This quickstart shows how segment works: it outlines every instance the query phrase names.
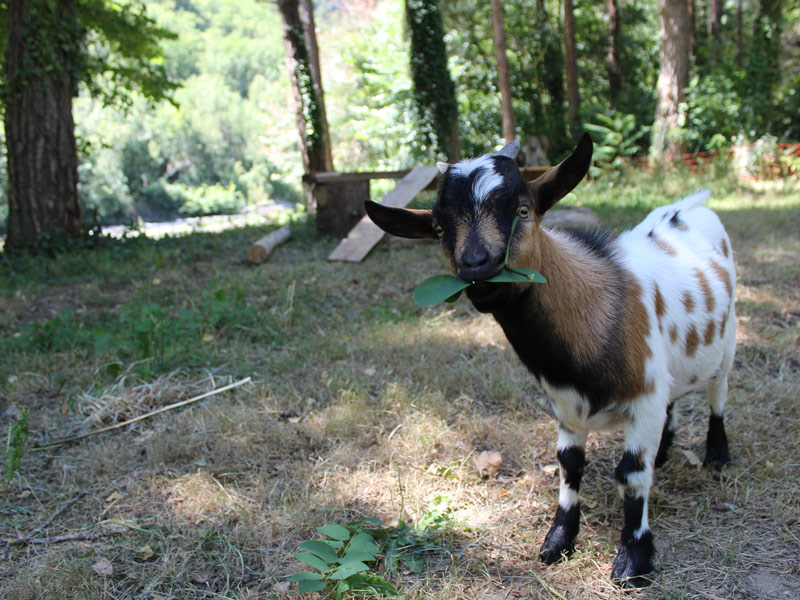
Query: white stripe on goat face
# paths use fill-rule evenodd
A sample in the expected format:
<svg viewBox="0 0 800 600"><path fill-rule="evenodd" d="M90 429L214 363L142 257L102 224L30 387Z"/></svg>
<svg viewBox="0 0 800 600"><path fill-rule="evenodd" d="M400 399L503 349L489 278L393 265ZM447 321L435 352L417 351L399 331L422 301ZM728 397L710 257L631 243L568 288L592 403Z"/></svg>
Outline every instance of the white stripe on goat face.
<svg viewBox="0 0 800 600"><path fill-rule="evenodd" d="M503 182L503 177L494 169L494 161L492 155L485 155L480 157L472 159L467 159L453 165L454 174L468 178L474 174L472 189L474 206L477 211L493 191L501 186Z"/></svg>

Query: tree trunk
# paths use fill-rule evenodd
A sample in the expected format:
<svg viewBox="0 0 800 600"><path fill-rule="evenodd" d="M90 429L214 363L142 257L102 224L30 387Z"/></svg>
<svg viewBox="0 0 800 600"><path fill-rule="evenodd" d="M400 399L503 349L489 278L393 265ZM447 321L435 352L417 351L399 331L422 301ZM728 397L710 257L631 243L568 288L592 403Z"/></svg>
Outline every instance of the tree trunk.
<svg viewBox="0 0 800 600"><path fill-rule="evenodd" d="M287 60L295 98L295 105L301 150L305 172L333 171L333 167L327 122L325 117L324 100L319 72L319 64L318 57L311 58L316 52L316 40L313 25L313 14L307 10L303 11L306 19L305 23L301 20L299 0L278 0L277 4L282 17Z"/></svg>
<svg viewBox="0 0 800 600"><path fill-rule="evenodd" d="M687 0L660 0L661 36L661 68L657 86L657 104L651 151L655 158L665 158L671 162L682 156L682 139L679 131L683 124L683 118L680 107L689 79L690 23Z"/></svg>
<svg viewBox="0 0 800 600"><path fill-rule="evenodd" d="M503 11L501 0L491 0L494 30L495 44L497 59L498 83L501 94L502 120L503 134L506 142L512 142L517 136L512 101L512 97L509 74Z"/></svg>
<svg viewBox="0 0 800 600"><path fill-rule="evenodd" d="M710 61L712 65L716 65L718 61L722 46L721 42L722 28L723 0L710 0L708 8L708 14L707 33L709 37L710 53Z"/></svg>
<svg viewBox="0 0 800 600"><path fill-rule="evenodd" d="M456 161L460 156L460 141L458 133L458 106L456 98L455 87L449 72L446 47L444 39L444 28L437 0L405 0L406 18L410 40L410 68L413 84L413 93L419 120L419 128L422 135L424 145L428 148L435 146L438 153L445 154L450 161Z"/></svg>
<svg viewBox="0 0 800 600"><path fill-rule="evenodd" d="M5 76L8 87L5 100L5 123L8 175L8 212L6 252L36 251L48 236L63 234L76 237L85 233L82 208L78 194L78 163L72 112L72 99L75 88L70 72L70 50L76 51L80 41L80 31L76 22L73 0L61 0L52 4L27 0L12 0L7 3L8 39ZM52 35L55 29L65 37L55 44Z"/></svg>
<svg viewBox="0 0 800 600"><path fill-rule="evenodd" d="M299 7L299 15L308 52L312 83L320 103L321 121L323 144L322 152L324 153L325 170L334 172L332 149L325 105L321 70L312 2L311 0L300 0Z"/></svg>
<svg viewBox="0 0 800 600"><path fill-rule="evenodd" d="M565 65L567 84L568 118L571 136L576 137L580 132L580 119L579 115L580 101L578 86L577 57L575 31L575 23L572 0L564 0L564 25L565 47Z"/></svg>
<svg viewBox="0 0 800 600"><path fill-rule="evenodd" d="M619 54L619 42L621 30L621 22L619 14L618 0L608 0L609 38L607 58L607 70L609 85L609 98L611 109L616 109L616 103L620 93L622 84L622 76L620 59Z"/></svg>

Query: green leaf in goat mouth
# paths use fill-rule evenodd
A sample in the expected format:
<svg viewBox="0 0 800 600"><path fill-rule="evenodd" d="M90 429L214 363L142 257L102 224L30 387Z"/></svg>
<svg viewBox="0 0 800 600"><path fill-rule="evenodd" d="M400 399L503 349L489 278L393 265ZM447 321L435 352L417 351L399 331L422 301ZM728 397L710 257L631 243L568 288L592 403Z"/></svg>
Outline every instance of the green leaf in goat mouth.
<svg viewBox="0 0 800 600"><path fill-rule="evenodd" d="M436 275L425 280L415 288L413 296L416 303L421 306L429 306L443 301L453 303L459 298L463 290L477 282L464 280L450 275ZM515 217L512 225L505 257L503 269L495 276L479 283L546 283L546 279L539 273L531 269L508 266L508 258L511 241L519 217Z"/></svg>

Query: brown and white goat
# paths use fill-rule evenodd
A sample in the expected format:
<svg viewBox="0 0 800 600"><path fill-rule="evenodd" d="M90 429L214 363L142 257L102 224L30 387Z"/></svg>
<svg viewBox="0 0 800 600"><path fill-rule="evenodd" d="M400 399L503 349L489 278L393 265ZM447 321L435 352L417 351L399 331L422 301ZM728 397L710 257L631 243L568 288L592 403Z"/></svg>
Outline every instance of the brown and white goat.
<svg viewBox="0 0 800 600"><path fill-rule="evenodd" d="M557 448L561 483L556 517L541 547L540 558L549 565L572 551L580 520L579 488L585 463L585 445L589 431L622 426L626 449L614 473L623 501L624 524L611 578L623 585L645 586L653 569L653 538L648 525L647 507L654 467L663 463L673 437L671 412L673 401L688 392L706 386L711 407L705 459L717 469L730 460L722 410L727 398L727 379L735 352L734 265L730 241L716 214L703 204L710 194L703 192L652 211L640 225L618 236L600 232L566 233L539 227L544 213L585 178L592 156L592 139L585 134L571 156L528 185L513 160L519 144L511 143L499 152L449 165L443 163L437 201L432 210L395 209L368 202L367 213L385 231L402 237L438 238L455 275L476 283L465 290L474 307L495 317L519 357L546 390L559 425ZM506 249L510 243L509 265L537 270L547 278L547 284L484 283L503 268ZM514 216L520 217L512 239L508 241Z"/></svg>

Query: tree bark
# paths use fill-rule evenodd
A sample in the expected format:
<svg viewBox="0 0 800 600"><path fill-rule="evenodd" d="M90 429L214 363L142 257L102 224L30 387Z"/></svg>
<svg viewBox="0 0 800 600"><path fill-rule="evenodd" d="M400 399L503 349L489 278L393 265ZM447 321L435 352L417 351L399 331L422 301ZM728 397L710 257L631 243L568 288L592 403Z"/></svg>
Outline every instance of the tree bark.
<svg viewBox="0 0 800 600"><path fill-rule="evenodd" d="M460 157L461 149L458 131L458 106L455 89L448 67L447 51L444 39L444 30L437 0L406 0L405 4L410 46L410 67L413 85L413 93L419 119L420 129L425 145L429 147L436 143L438 152L447 156L448 160L455 161Z"/></svg>
<svg viewBox="0 0 800 600"><path fill-rule="evenodd" d="M621 22L619 14L618 0L608 0L608 12L609 38L607 58L606 60L609 85L609 101L612 109L616 109L616 103L621 91L622 81L622 77L621 64L619 54L619 43L621 32Z"/></svg>
<svg viewBox="0 0 800 600"><path fill-rule="evenodd" d="M505 142L511 142L517 137L512 100L504 23L503 9L501 0L491 0L494 30L495 46L497 58L498 84L501 94L502 125Z"/></svg>
<svg viewBox="0 0 800 600"><path fill-rule="evenodd" d="M294 94L300 144L305 172L333 171L332 154L325 112L318 57L312 58L312 49L316 50L316 40L313 24L313 15L309 10L304 10L305 24L301 19L300 0L278 0L277 4L283 20L284 36L288 66Z"/></svg>
<svg viewBox="0 0 800 600"><path fill-rule="evenodd" d="M708 13L707 33L709 37L710 53L710 61L712 65L716 65L718 61L721 49L722 33L723 0L709 0Z"/></svg>
<svg viewBox="0 0 800 600"><path fill-rule="evenodd" d="M577 136L580 131L580 120L579 116L580 100L578 87L577 56L575 32L575 23L572 0L564 0L564 25L565 47L565 65L567 85L568 117L570 132L573 137Z"/></svg>
<svg viewBox="0 0 800 600"><path fill-rule="evenodd" d="M70 52L78 48L80 37L73 0L61 0L52 4L27 0L10 0L7 4L8 39L5 76L8 88L5 100L5 125L7 152L9 214L5 250L10 253L37 250L48 236L63 234L75 237L84 235L83 212L78 193L78 162L72 111L72 99L76 86L70 73ZM64 37L55 43L51 36L55 29Z"/></svg>
<svg viewBox="0 0 800 600"><path fill-rule="evenodd" d="M679 131L683 124L683 116L680 107L689 80L690 24L687 0L659 0L661 27L661 68L657 86L658 97L651 150L654 157L674 161L682 156L683 142Z"/></svg>
<svg viewBox="0 0 800 600"><path fill-rule="evenodd" d="M299 0L299 15L302 25L303 33L307 46L312 83L320 102L321 123L323 142L323 149L326 171L334 171L331 142L324 99L324 90L322 82L322 75L319 56L319 50L317 42L312 0Z"/></svg>

